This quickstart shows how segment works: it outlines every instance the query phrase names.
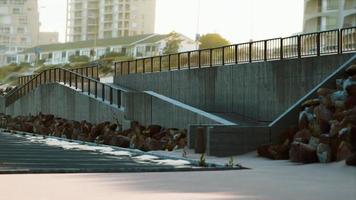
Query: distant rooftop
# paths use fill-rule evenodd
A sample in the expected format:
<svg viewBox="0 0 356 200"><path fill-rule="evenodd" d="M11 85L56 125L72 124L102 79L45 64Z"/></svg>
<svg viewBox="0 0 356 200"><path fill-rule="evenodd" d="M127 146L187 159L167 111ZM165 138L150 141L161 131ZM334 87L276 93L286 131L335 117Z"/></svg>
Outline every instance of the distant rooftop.
<svg viewBox="0 0 356 200"><path fill-rule="evenodd" d="M118 45L123 46L128 46L136 44L148 44L155 43L164 39L169 35L167 34L162 34L164 35L156 34L144 34L142 35L130 36L114 38L104 39L91 40L74 42L66 43L60 43L44 45L40 45L35 47L29 48L24 50L22 53L35 53L37 48L37 51L44 52L60 51L74 49L93 48L94 46L99 47L105 47Z"/></svg>

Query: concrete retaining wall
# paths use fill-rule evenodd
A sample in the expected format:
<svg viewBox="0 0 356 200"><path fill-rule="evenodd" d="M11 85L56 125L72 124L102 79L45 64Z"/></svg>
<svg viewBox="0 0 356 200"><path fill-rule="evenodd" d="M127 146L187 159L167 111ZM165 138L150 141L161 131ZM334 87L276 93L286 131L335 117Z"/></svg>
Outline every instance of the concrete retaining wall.
<svg viewBox="0 0 356 200"><path fill-rule="evenodd" d="M94 123L99 123L105 121L114 121L117 117L124 128L128 128L129 122L134 120L139 122L144 125L158 124L165 127L174 128L187 129L190 124L227 124L221 119L215 119L204 116L204 112L200 113L193 109L185 108L181 105L175 104L149 94L127 90L123 94L122 99L123 105L121 109L95 98L74 90L66 86L56 83L42 85L18 100L13 104L6 108L6 113L13 116L24 115L36 115L40 112L47 114L53 114L59 117L79 121L85 120Z"/></svg>
<svg viewBox="0 0 356 200"><path fill-rule="evenodd" d="M93 123L97 123L105 121L113 121L116 117L122 124L124 119L124 112L116 107L97 100L96 99L78 92L65 86L56 83L50 84L42 85L21 98L11 105L6 108L6 113L13 116L24 115L28 115L30 114L35 115L41 112L47 114L53 114L56 116L72 120L80 121L85 120Z"/></svg>
<svg viewBox="0 0 356 200"><path fill-rule="evenodd" d="M115 77L114 82L125 87L141 91L150 90L180 101L208 112L232 112L258 120L265 121L272 121L287 109L330 74L349 58L353 55L351 54L346 54L342 55L335 55L297 59L253 63L198 69L184 70L158 73L136 74Z"/></svg>
<svg viewBox="0 0 356 200"><path fill-rule="evenodd" d="M169 101L150 94L138 92L129 92L125 94L125 118L128 119L136 120L145 125L156 124L166 127L171 127L183 129L188 129L190 124L228 124L228 122L215 116L209 116L209 114L203 112L195 109L189 108L189 106L183 105L179 102Z"/></svg>

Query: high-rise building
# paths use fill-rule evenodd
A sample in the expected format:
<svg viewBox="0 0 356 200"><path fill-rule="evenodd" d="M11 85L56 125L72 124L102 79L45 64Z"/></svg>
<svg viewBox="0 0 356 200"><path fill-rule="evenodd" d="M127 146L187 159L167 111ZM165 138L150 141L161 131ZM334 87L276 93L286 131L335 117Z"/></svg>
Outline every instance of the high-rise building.
<svg viewBox="0 0 356 200"><path fill-rule="evenodd" d="M155 0L67 0L67 23L66 40L72 42L77 41L99 39L114 38L122 36L130 36L144 34L149 34L154 32L155 14Z"/></svg>
<svg viewBox="0 0 356 200"><path fill-rule="evenodd" d="M39 14L38 9L37 0L0 0L0 65L16 62L16 56L17 52L21 51L26 48L36 45L38 43L39 35Z"/></svg>
<svg viewBox="0 0 356 200"><path fill-rule="evenodd" d="M353 26L356 26L356 0L304 0L304 19L303 32L311 32L327 30Z"/></svg>

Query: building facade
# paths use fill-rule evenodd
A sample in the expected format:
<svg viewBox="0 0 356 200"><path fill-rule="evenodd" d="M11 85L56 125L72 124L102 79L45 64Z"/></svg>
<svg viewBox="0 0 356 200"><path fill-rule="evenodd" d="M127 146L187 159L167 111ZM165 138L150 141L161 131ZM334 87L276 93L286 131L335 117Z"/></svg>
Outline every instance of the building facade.
<svg viewBox="0 0 356 200"><path fill-rule="evenodd" d="M130 36L154 33L155 15L155 0L67 0L67 23L66 40L70 42L89 40L113 38L124 36Z"/></svg>
<svg viewBox="0 0 356 200"><path fill-rule="evenodd" d="M25 62L33 64L39 59L44 61L48 65L64 64L69 63L69 58L74 55L79 56L87 56L93 60L97 60L102 56L110 52L114 52L119 53L123 56L138 58L161 55L170 37L169 35L149 34L145 34L143 35L129 36L116 38L82 41L66 43L62 43L46 45L42 45L27 49L23 52L17 55L17 63ZM179 34L181 42L178 51L186 51L195 50L197 45L195 41L183 35Z"/></svg>
<svg viewBox="0 0 356 200"><path fill-rule="evenodd" d="M37 44L39 37L39 14L38 9L37 0L0 0L0 66L9 63L16 62L17 51L18 52Z"/></svg>
<svg viewBox="0 0 356 200"><path fill-rule="evenodd" d="M356 26L356 0L304 0L304 15L303 32L307 33L310 32L322 31L326 30L335 29L346 27Z"/></svg>
<svg viewBox="0 0 356 200"><path fill-rule="evenodd" d="M41 45L50 44L58 43L59 41L59 33L57 32L40 32L39 35L39 40L37 45Z"/></svg>

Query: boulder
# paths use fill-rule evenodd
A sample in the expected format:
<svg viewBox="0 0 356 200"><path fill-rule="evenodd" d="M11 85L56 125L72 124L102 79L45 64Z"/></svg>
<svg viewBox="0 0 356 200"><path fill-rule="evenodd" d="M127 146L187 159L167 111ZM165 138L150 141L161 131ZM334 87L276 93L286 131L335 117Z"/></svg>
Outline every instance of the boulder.
<svg viewBox="0 0 356 200"><path fill-rule="evenodd" d="M111 145L118 146L124 148L129 148L130 146L130 138L124 136L118 135L114 136L111 139L110 143Z"/></svg>
<svg viewBox="0 0 356 200"><path fill-rule="evenodd" d="M318 160L316 153L316 149L309 145L301 142L293 142L290 149L289 154L290 159L292 162L311 163L317 162Z"/></svg>

